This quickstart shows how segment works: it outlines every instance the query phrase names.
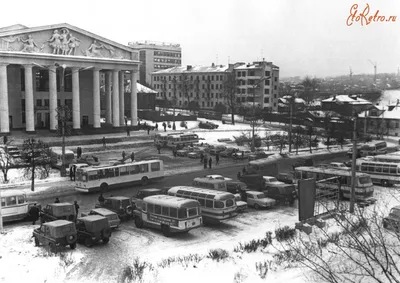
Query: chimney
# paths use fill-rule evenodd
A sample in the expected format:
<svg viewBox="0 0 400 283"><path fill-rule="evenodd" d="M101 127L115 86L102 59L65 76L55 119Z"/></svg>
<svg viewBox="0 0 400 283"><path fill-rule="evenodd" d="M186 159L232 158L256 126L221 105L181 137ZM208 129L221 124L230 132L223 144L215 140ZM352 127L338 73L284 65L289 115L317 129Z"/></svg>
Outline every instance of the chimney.
<svg viewBox="0 0 400 283"><path fill-rule="evenodd" d="M215 64L213 62L211 66L214 67L215 67Z"/></svg>
<svg viewBox="0 0 400 283"><path fill-rule="evenodd" d="M191 65L187 65L187 71L189 71L193 68L192 67Z"/></svg>

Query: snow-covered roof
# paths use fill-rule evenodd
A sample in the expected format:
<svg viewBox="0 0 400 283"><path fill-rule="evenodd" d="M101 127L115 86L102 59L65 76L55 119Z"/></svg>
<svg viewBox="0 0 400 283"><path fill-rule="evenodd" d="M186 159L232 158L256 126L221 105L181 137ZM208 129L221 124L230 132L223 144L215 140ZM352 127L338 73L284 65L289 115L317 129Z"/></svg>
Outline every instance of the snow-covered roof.
<svg viewBox="0 0 400 283"><path fill-rule="evenodd" d="M229 66L222 65L206 66L202 66L196 65L198 66L190 66L192 67L184 66L178 66L154 72L151 74L156 74L175 73L200 73L221 72L225 72L228 70Z"/></svg>
<svg viewBox="0 0 400 283"><path fill-rule="evenodd" d="M290 96L285 96L281 98L279 98L279 101L285 104L288 104L289 103L288 98L289 100ZM295 103L300 104L305 104L305 101L301 98L295 98L294 101Z"/></svg>
<svg viewBox="0 0 400 283"><path fill-rule="evenodd" d="M140 93L157 93L157 91L155 91L139 83L137 83L137 92Z"/></svg>
<svg viewBox="0 0 400 283"><path fill-rule="evenodd" d="M356 97L351 97L347 95L335 95L335 96L322 100L322 103L327 102L334 102L338 104L342 103L345 104L363 105L364 104L371 104L371 102L362 98Z"/></svg>

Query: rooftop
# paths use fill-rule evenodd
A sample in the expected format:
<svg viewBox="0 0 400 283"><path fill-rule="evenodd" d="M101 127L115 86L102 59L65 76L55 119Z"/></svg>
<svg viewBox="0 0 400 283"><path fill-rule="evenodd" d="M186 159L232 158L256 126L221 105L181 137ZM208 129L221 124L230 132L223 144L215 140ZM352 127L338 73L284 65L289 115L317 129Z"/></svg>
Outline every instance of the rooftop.
<svg viewBox="0 0 400 283"><path fill-rule="evenodd" d="M171 74L190 73L202 73L221 72L225 72L228 70L229 66L220 65L208 66L202 66L196 65L198 66L178 66L154 72L153 73L154 75L161 74Z"/></svg>

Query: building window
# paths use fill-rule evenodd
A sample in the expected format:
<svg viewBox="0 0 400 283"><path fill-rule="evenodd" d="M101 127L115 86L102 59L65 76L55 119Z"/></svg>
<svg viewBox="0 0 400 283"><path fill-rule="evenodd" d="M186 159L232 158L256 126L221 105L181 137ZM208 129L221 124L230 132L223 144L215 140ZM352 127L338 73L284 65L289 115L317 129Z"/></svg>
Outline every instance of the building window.
<svg viewBox="0 0 400 283"><path fill-rule="evenodd" d="M241 71L237 72L237 77L241 77L241 72L239 72Z"/></svg>
<svg viewBox="0 0 400 283"><path fill-rule="evenodd" d="M275 98L277 98L277 94L275 92L274 97Z"/></svg>
<svg viewBox="0 0 400 283"><path fill-rule="evenodd" d="M57 99L57 107L60 107L61 105L61 100L59 99Z"/></svg>
<svg viewBox="0 0 400 283"><path fill-rule="evenodd" d="M214 98L214 96L212 92L211 94L211 98Z"/></svg>
<svg viewBox="0 0 400 283"><path fill-rule="evenodd" d="M211 89L214 89L214 85L212 83L211 85Z"/></svg>
<svg viewBox="0 0 400 283"><path fill-rule="evenodd" d="M264 84L269 86L270 84L270 80L266 80L265 82L266 83Z"/></svg>
<svg viewBox="0 0 400 283"><path fill-rule="evenodd" d="M171 92L169 92L169 97L171 97Z"/></svg>
<svg viewBox="0 0 400 283"><path fill-rule="evenodd" d="M205 102L203 100L202 105L203 108L205 106Z"/></svg>
<svg viewBox="0 0 400 283"><path fill-rule="evenodd" d="M208 100L207 105L207 107L210 107L210 102Z"/></svg>
<svg viewBox="0 0 400 283"><path fill-rule="evenodd" d="M396 122L395 127L398 128L399 128L399 122Z"/></svg>
<svg viewBox="0 0 400 283"><path fill-rule="evenodd" d="M277 86L275 84L274 89L275 90L277 90Z"/></svg>
<svg viewBox="0 0 400 283"><path fill-rule="evenodd" d="M214 80L214 76L212 74L211 79L212 80Z"/></svg>
<svg viewBox="0 0 400 283"><path fill-rule="evenodd" d="M41 99L37 99L36 102L36 106L41 107L42 105L42 100Z"/></svg>
<svg viewBox="0 0 400 283"><path fill-rule="evenodd" d="M44 105L45 107L49 107L49 99L44 99Z"/></svg>
<svg viewBox="0 0 400 283"><path fill-rule="evenodd" d="M267 97L264 98L264 103L269 103L269 98Z"/></svg>
<svg viewBox="0 0 400 283"><path fill-rule="evenodd" d="M274 80L276 83L278 78L276 77L275 77Z"/></svg>
<svg viewBox="0 0 400 283"><path fill-rule="evenodd" d="M264 94L269 94L269 92L270 94L269 89L264 89Z"/></svg>
<svg viewBox="0 0 400 283"><path fill-rule="evenodd" d="M265 75L266 77L270 76L270 71L265 71Z"/></svg>
<svg viewBox="0 0 400 283"><path fill-rule="evenodd" d="M213 107L213 102L211 102L211 107Z"/></svg>
<svg viewBox="0 0 400 283"><path fill-rule="evenodd" d="M243 77L247 76L246 75L246 71L243 71L242 74Z"/></svg>
<svg viewBox="0 0 400 283"><path fill-rule="evenodd" d="M255 76L255 71L251 70L253 71L249 71L249 76Z"/></svg>
<svg viewBox="0 0 400 283"><path fill-rule="evenodd" d="M36 86L36 91L40 92L49 91L49 71L47 70L37 70L35 74Z"/></svg>

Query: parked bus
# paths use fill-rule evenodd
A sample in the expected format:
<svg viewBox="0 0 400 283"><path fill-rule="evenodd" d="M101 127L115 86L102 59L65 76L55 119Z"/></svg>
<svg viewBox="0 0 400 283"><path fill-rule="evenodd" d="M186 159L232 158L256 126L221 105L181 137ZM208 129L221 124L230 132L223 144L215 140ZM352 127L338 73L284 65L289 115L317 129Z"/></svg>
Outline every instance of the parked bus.
<svg viewBox="0 0 400 283"><path fill-rule="evenodd" d="M222 120L222 114L223 113L210 110L199 110L198 113L198 117L201 118L211 119L218 120Z"/></svg>
<svg viewBox="0 0 400 283"><path fill-rule="evenodd" d="M308 179L313 178L318 181L334 177L339 177L340 187L339 196L349 199L351 198L351 187L352 175L351 171L330 168L324 167L296 167L295 170L295 181L304 179ZM356 173L355 188L355 195L356 201L366 202L371 201L376 201L372 198L374 190L372 182L370 177L368 174L360 173ZM316 184L320 193L323 194L325 189L325 192L331 191L337 187L337 180L332 180Z"/></svg>
<svg viewBox="0 0 400 283"><path fill-rule="evenodd" d="M371 177L373 183L380 184L384 186L392 185L396 184L400 184L400 164L395 163L391 162L383 162L371 160L369 159L361 158L356 160L356 170L360 172L368 173Z"/></svg>
<svg viewBox="0 0 400 283"><path fill-rule="evenodd" d="M196 187L204 188L213 190L222 191L227 191L226 181L218 179L209 178L205 177L198 177L193 180L192 185Z"/></svg>
<svg viewBox="0 0 400 283"><path fill-rule="evenodd" d="M198 201L184 198L166 195L156 195L152 196L146 197L143 200L137 203L137 208L134 210L135 224L137 228L142 228L145 226L159 229L163 232L164 236L170 236L171 233L183 232L187 232L202 225L202 219L200 209L200 205Z"/></svg>
<svg viewBox="0 0 400 283"><path fill-rule="evenodd" d="M384 155L377 155L372 158L373 161L385 162L392 163L400 163L400 155L392 153L389 155L390 154Z"/></svg>
<svg viewBox="0 0 400 283"><path fill-rule="evenodd" d="M62 165L62 147L52 147L50 148L51 156L51 165L54 169L55 168L61 169ZM75 155L73 151L71 150L65 149L65 164L66 168L68 168L70 164L74 162Z"/></svg>
<svg viewBox="0 0 400 283"><path fill-rule="evenodd" d="M76 171L76 190L82 192L91 192L98 191L103 192L111 188L124 186L130 184L139 183L142 185L147 185L149 181L162 179L164 176L164 166L162 160L147 160L143 161L112 165L88 166L90 167L78 168Z"/></svg>
<svg viewBox="0 0 400 283"><path fill-rule="evenodd" d="M159 145L163 147L166 147L168 143L168 137L176 135L184 134L183 132L179 133L172 133L160 132L162 133L157 133L154 138L154 143L155 145Z"/></svg>
<svg viewBox="0 0 400 283"><path fill-rule="evenodd" d="M385 141L381 141L379 142L373 142L365 144L360 150L360 155L361 157L379 155L388 153L387 152L387 144Z"/></svg>
<svg viewBox="0 0 400 283"><path fill-rule="evenodd" d="M178 145L182 145L181 146L194 144L199 142L199 138L197 134L191 133L180 133L172 135L171 135L167 137L167 146L169 147L173 147Z"/></svg>
<svg viewBox="0 0 400 283"><path fill-rule="evenodd" d="M33 203L27 201L26 195L23 191L17 190L5 190L0 192L1 200L1 211L3 222L7 222L25 219L28 215L30 209Z"/></svg>
<svg viewBox="0 0 400 283"><path fill-rule="evenodd" d="M229 219L238 215L236 211L237 207L234 195L230 193L206 189L187 186L176 186L168 189L168 195L192 199L196 200L200 203L201 211L202 216L205 223L217 223L221 221Z"/></svg>

